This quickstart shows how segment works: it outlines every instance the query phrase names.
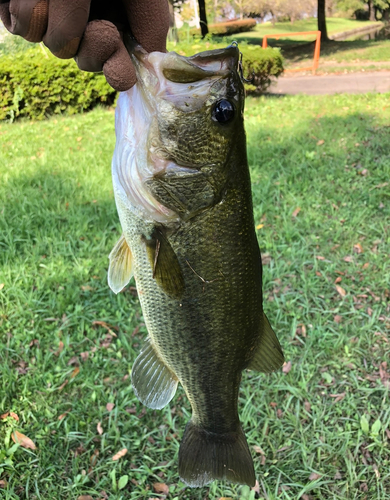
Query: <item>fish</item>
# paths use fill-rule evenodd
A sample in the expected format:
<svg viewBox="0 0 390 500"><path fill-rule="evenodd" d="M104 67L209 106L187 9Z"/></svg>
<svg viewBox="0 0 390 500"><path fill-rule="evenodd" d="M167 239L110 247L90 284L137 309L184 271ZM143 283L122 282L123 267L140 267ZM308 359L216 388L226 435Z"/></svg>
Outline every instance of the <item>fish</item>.
<svg viewBox="0 0 390 500"><path fill-rule="evenodd" d="M189 487L201 487L216 479L255 486L255 474L253 460L239 419L238 406L239 388L243 370L248 369L267 373L279 369L285 363L281 346L262 308L262 262L254 225L250 177L247 158L243 111L245 94L239 71L240 54L236 44L225 48L206 51L187 57L175 53L145 52L140 46L131 52L138 80L136 85L119 96L116 112L116 142L112 163L113 187L117 209L123 233L109 255L108 284L118 294L134 276L148 334L131 371L132 386L139 400L150 409L162 409L171 401L180 382L191 405L192 415L185 428L179 451L179 477Z"/></svg>

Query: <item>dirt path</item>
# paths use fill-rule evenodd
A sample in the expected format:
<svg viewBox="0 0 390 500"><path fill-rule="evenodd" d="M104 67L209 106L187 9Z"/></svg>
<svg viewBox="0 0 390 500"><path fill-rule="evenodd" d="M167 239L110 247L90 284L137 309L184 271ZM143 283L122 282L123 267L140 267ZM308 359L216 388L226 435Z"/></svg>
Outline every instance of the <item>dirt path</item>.
<svg viewBox="0 0 390 500"><path fill-rule="evenodd" d="M274 94L302 94L313 95L343 93L347 93L354 94L359 93L376 92L381 93L390 92L390 71L384 71L362 72L343 74L306 76L297 75L280 77L269 89L269 93Z"/></svg>

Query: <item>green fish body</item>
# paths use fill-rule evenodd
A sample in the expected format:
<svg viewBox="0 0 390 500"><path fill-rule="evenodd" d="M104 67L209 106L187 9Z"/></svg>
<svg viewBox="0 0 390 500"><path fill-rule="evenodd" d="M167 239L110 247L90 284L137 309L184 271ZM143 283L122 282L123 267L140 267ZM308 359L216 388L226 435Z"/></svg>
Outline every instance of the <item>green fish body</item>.
<svg viewBox="0 0 390 500"><path fill-rule="evenodd" d="M215 479L223 479L252 486L256 484L253 463L240 423L237 406L241 372L247 368L267 372L278 369L284 361L280 345L263 312L262 303L262 265L254 225L243 119L244 91L237 69L239 53L236 47L231 46L225 49L206 52L187 58L174 53L146 53L139 49L134 59L138 77L137 85L119 97L116 118L117 141L113 161L113 185L123 233L110 255L109 284L117 294L134 275L149 336L132 368L132 383L137 396L147 407L161 409L173 398L179 381L192 405L192 417L186 427L179 451L179 475L188 486L200 487Z"/></svg>

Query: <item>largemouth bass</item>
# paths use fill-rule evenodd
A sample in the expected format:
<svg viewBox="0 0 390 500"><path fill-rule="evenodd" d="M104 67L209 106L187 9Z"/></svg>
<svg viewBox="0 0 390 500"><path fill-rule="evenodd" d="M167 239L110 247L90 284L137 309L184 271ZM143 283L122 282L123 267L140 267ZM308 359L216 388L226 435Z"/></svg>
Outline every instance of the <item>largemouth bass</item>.
<svg viewBox="0 0 390 500"><path fill-rule="evenodd" d="M110 254L109 285L117 294L134 275L149 336L132 368L132 383L138 399L150 408L161 409L174 397L179 382L183 386L192 408L192 417L185 429L179 452L179 475L188 486L200 487L215 479L224 479L253 486L255 482L254 466L238 414L238 396L242 370L247 368L264 372L276 371L284 362L280 345L262 310L262 264L253 221L250 180L246 154L246 141L243 121L244 89L238 72L239 52L235 45L225 49L209 51L187 58L174 53L147 53L138 48L133 56L139 82L132 89L120 95L116 112L116 144L112 166L114 192L123 234Z"/></svg>

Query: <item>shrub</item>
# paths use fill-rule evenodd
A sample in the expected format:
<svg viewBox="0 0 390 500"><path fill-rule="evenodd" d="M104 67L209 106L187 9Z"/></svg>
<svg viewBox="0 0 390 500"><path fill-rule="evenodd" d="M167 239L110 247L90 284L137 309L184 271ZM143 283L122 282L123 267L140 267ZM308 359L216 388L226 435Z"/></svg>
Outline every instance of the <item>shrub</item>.
<svg viewBox="0 0 390 500"><path fill-rule="evenodd" d="M208 25L209 33L213 35L223 36L252 30L256 25L256 21L253 19L236 19L228 21L222 23L210 24ZM200 29L193 29L189 31L191 35L200 35Z"/></svg>
<svg viewBox="0 0 390 500"><path fill-rule="evenodd" d="M8 119L12 120L18 117L27 117L39 120L51 115L65 113L73 114L91 109L98 104L111 105L114 101L117 93L107 83L103 75L80 71L73 60L61 60L45 52L43 48L38 46L33 48L28 51L11 56L4 56L0 58L0 120Z"/></svg>
<svg viewBox="0 0 390 500"><path fill-rule="evenodd" d="M266 91L270 84L272 77L278 77L283 71L283 58L278 48L271 48L263 49L258 45L240 44L239 49L243 55L242 62L243 76L247 79L253 79L250 84L244 83L248 93L261 93ZM180 43L176 45L172 44L168 46L168 50L174 50L182 55L189 56L202 51L226 47L230 42L215 42L209 39L199 40L194 43Z"/></svg>
<svg viewBox="0 0 390 500"><path fill-rule="evenodd" d="M254 78L253 79L250 84L246 84L247 91L250 93L261 93L267 90L271 83L271 77L277 77L281 75L284 69L283 66L283 58L278 48L272 48L262 49L261 47L253 45L247 45L247 46L240 48L243 54L243 65L244 77L248 79Z"/></svg>

